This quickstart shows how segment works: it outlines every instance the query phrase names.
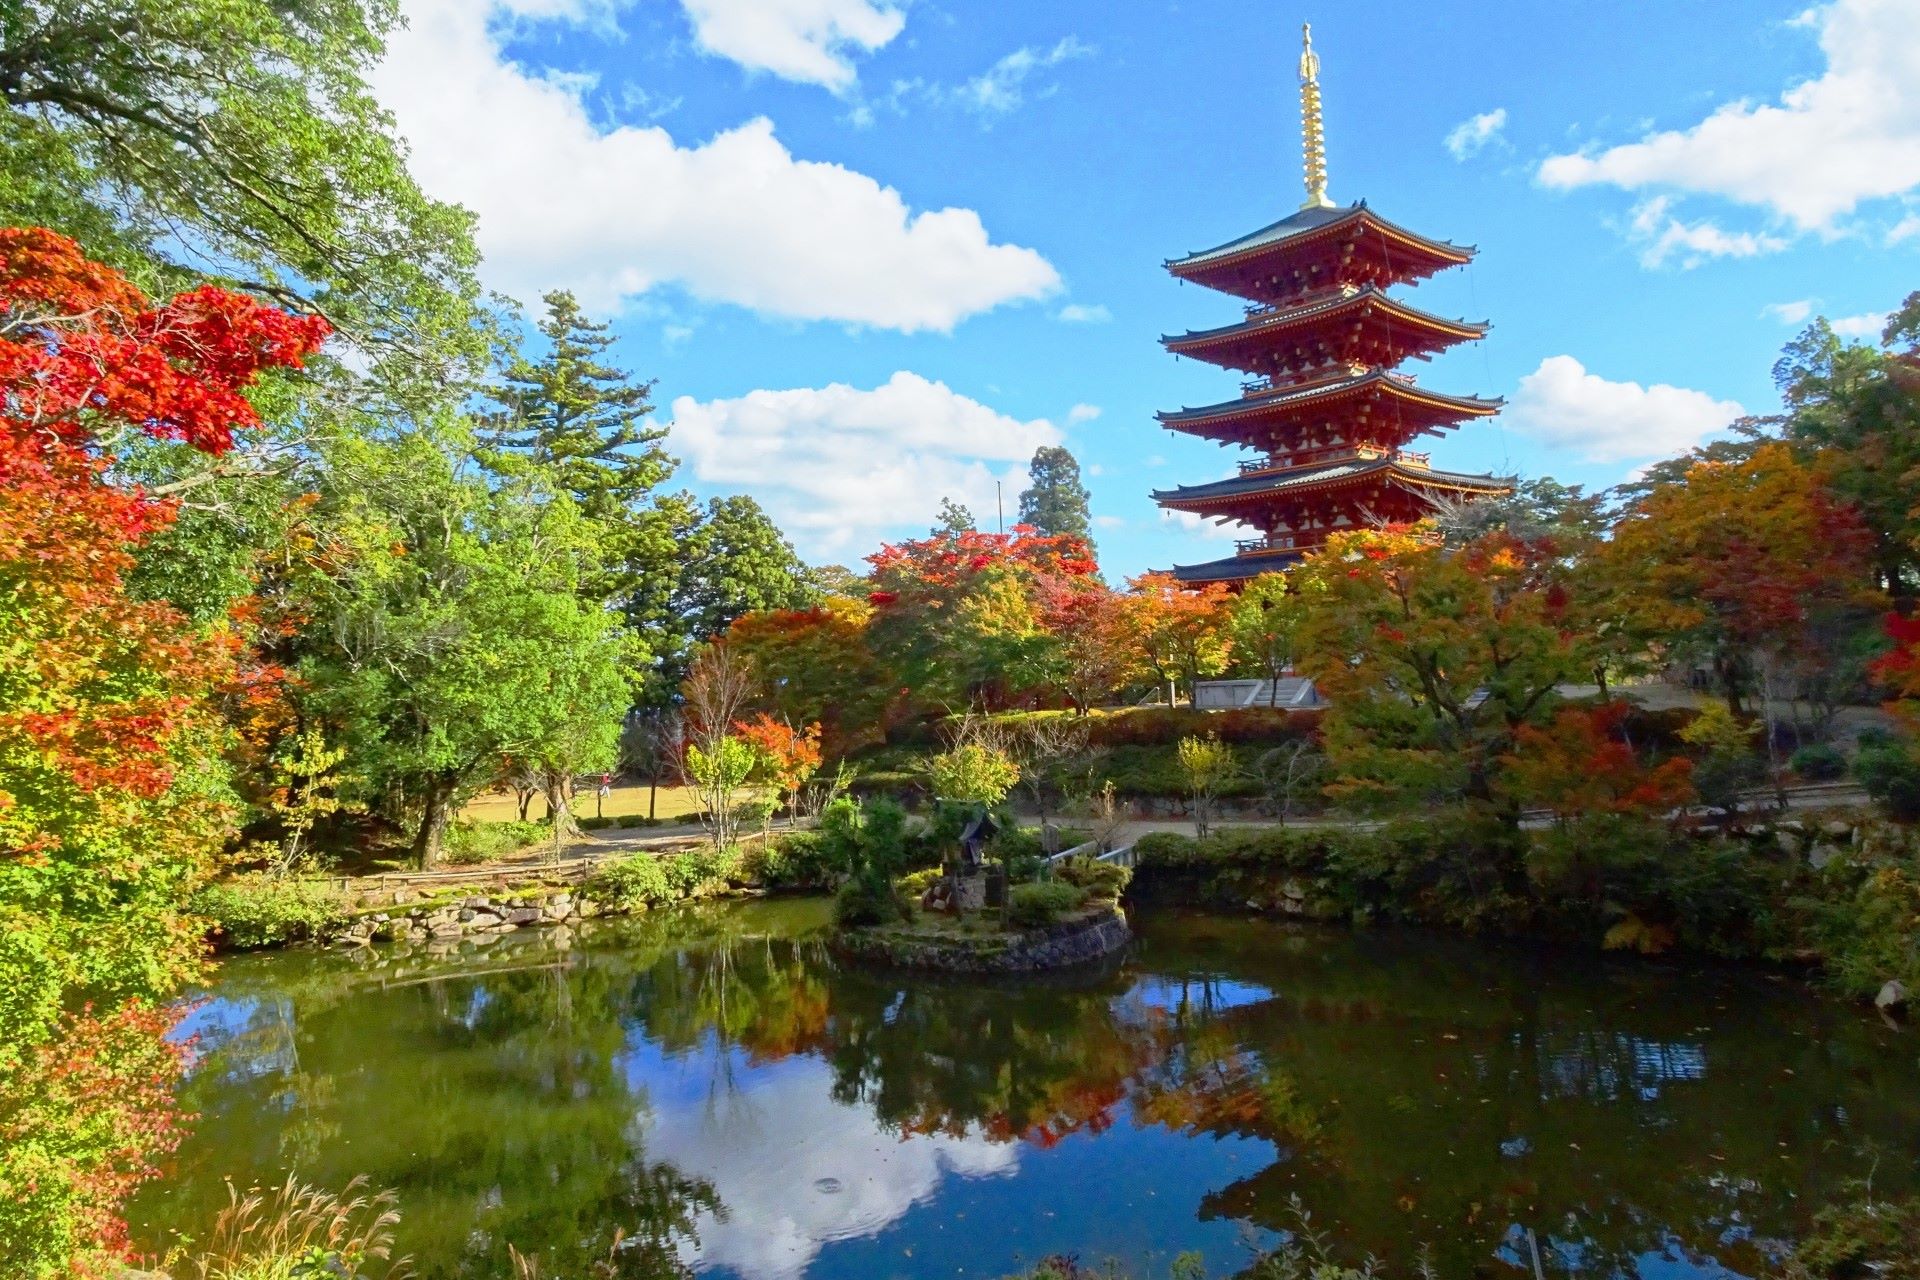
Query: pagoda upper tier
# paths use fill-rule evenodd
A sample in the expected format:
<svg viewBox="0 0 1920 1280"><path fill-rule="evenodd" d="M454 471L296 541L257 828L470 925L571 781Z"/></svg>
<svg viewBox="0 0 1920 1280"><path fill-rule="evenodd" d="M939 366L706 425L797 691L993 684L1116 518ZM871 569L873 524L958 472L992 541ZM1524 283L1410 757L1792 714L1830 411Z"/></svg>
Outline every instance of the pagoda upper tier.
<svg viewBox="0 0 1920 1280"><path fill-rule="evenodd" d="M1317 56L1306 31L1300 63L1306 201L1298 212L1249 235L1166 264L1172 275L1252 302L1235 323L1161 339L1167 350L1255 376L1237 400L1157 415L1169 430L1258 451L1226 479L1153 493L1163 508L1249 529L1235 557L1174 568L1185 583L1234 582L1288 566L1320 549L1335 532L1422 519L1442 507L1508 492L1509 480L1433 469L1429 455L1406 449L1414 439L1497 413L1500 401L1428 391L1395 368L1483 337L1490 326L1432 315L1386 292L1472 261L1474 250L1414 234L1376 215L1364 202L1341 208L1328 199Z"/></svg>
<svg viewBox="0 0 1920 1280"><path fill-rule="evenodd" d="M1338 286L1283 307L1252 307L1242 320L1230 325L1161 339L1169 351L1244 372L1282 380L1301 379L1335 370L1392 366L1412 357L1425 359L1459 343L1483 338L1490 326L1440 318L1391 297L1374 286Z"/></svg>
<svg viewBox="0 0 1920 1280"><path fill-rule="evenodd" d="M1356 437L1398 447L1423 434L1450 430L1466 420L1494 416L1502 406L1502 400L1439 393L1420 387L1410 378L1375 368L1357 374L1343 373L1294 385L1254 385L1240 398L1213 405L1157 414L1158 420L1167 428L1198 437L1262 449L1271 454L1341 445Z"/></svg>
<svg viewBox="0 0 1920 1280"><path fill-rule="evenodd" d="M1263 304L1284 304L1311 292L1344 285L1384 287L1422 280L1444 270L1470 262L1476 250L1418 235L1380 217L1363 201L1344 208L1312 205L1255 232L1219 246L1164 263L1167 270L1177 278Z"/></svg>

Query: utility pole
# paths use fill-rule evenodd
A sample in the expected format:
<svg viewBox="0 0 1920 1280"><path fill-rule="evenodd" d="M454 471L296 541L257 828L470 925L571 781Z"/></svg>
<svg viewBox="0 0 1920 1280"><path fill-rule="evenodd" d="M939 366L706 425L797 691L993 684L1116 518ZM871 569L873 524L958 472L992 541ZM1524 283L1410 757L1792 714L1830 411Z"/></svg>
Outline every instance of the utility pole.
<svg viewBox="0 0 1920 1280"><path fill-rule="evenodd" d="M1004 520L1004 507L1002 493L1002 482L996 479L996 504L998 533L1003 536L1005 531Z"/></svg>

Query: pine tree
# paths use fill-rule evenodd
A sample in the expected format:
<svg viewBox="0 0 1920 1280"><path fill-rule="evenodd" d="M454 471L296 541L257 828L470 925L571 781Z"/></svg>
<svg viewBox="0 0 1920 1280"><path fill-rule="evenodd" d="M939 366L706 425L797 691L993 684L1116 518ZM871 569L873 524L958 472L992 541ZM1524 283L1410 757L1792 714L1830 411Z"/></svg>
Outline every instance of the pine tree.
<svg viewBox="0 0 1920 1280"><path fill-rule="evenodd" d="M658 515L648 503L653 491L670 477L677 463L662 448L667 428L650 424L652 382L637 382L629 372L601 362L614 340L606 325L589 321L570 292L556 291L545 295L547 315L538 325L550 348L537 362L517 355L506 369L503 384L488 393L500 409L477 416L478 457L484 467L500 477L525 477L538 470L552 486L571 495L600 533L608 567L587 587L605 598L628 595L641 579L671 563L672 543L657 536Z"/></svg>
<svg viewBox="0 0 1920 1280"><path fill-rule="evenodd" d="M937 515L937 522L931 531L931 536L954 535L975 531L977 527L975 517L969 508L949 497L943 497Z"/></svg>
<svg viewBox="0 0 1920 1280"><path fill-rule="evenodd" d="M1019 521L1044 535L1078 537L1092 547L1089 493L1082 483L1079 464L1069 451L1060 446L1043 446L1036 450L1029 467L1030 485L1020 496Z"/></svg>

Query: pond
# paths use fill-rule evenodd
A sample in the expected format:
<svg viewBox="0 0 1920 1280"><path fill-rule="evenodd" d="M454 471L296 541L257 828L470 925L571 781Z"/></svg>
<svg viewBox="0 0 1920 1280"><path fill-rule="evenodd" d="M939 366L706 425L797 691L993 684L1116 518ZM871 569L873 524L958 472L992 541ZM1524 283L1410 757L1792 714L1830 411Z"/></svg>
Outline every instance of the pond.
<svg viewBox="0 0 1920 1280"><path fill-rule="evenodd" d="M752 1280L1003 1275L1053 1252L1118 1262L1144 1280L1190 1250L1223 1275L1296 1224L1300 1206L1345 1249L1393 1260L1402 1276L1423 1244L1441 1275L1531 1275L1526 1232L1535 1232L1548 1272L1598 1276L1713 1277L1756 1274L1820 1205L1865 1177L1888 1193L1920 1184L1920 1037L1756 971L1512 948L1416 933L1348 931L1150 911L1124 964L1036 985L946 982L842 969L826 951L824 903L782 901L668 911L575 933L528 931L450 953L282 953L232 959L189 1021L200 1047L187 1101L201 1116L169 1175L136 1204L135 1240L158 1253L181 1233L199 1234L236 1185L300 1179L337 1189L359 1173L400 1195L400 1244L423 1278L509 1276L508 1245L539 1257L543 1277L574 1277L611 1256L621 1277L699 1273Z"/></svg>

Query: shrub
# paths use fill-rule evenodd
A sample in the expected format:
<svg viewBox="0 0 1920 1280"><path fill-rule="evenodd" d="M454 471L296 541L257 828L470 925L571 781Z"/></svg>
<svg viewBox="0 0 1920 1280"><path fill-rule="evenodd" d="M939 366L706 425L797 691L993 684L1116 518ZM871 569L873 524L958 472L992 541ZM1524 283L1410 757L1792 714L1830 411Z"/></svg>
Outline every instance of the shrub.
<svg viewBox="0 0 1920 1280"><path fill-rule="evenodd" d="M454 866L477 865L501 860L525 848L550 838L550 828L541 823L514 820L491 822L460 820L447 830L443 856L444 862Z"/></svg>
<svg viewBox="0 0 1920 1280"><path fill-rule="evenodd" d="M318 937L347 918L348 904L345 894L328 882L252 874L215 882L204 887L193 899L192 910L208 919L230 947L255 948Z"/></svg>
<svg viewBox="0 0 1920 1280"><path fill-rule="evenodd" d="M659 859L668 887L676 898L691 897L703 889L718 885L723 887L736 879L742 871L743 859L736 849L718 850L709 845L703 845L678 854Z"/></svg>
<svg viewBox="0 0 1920 1280"><path fill-rule="evenodd" d="M1852 767L1855 777L1872 798L1883 806L1891 817L1901 821L1920 820L1920 762L1910 744L1883 735L1863 736Z"/></svg>
<svg viewBox="0 0 1920 1280"><path fill-rule="evenodd" d="M1184 737L1211 734L1230 744L1272 746L1300 738L1318 740L1322 716L1318 711L1292 711L1261 706L1218 711L1195 710L1190 708L1148 708L1090 718L1089 743L1096 747L1171 746Z"/></svg>
<svg viewBox="0 0 1920 1280"><path fill-rule="evenodd" d="M918 870L896 880L895 885L899 893L911 901L916 901L931 888L941 877L941 869L936 867Z"/></svg>
<svg viewBox="0 0 1920 1280"><path fill-rule="evenodd" d="M1847 762L1841 752L1830 744L1819 743L1800 747L1790 756L1789 767L1800 777L1813 781L1831 781L1843 777L1847 769Z"/></svg>
<svg viewBox="0 0 1920 1280"><path fill-rule="evenodd" d="M1016 884L1010 894L1008 916L1013 924L1024 927L1036 927L1054 923L1068 913L1084 905L1088 896L1086 890L1062 881Z"/></svg>
<svg viewBox="0 0 1920 1280"><path fill-rule="evenodd" d="M1822 870L1820 884L1824 892L1814 906L1814 933L1824 954L1828 978L1839 988L1856 996L1871 997L1887 979L1899 979L1911 987L1920 987L1920 868L1902 862L1866 865L1839 858Z"/></svg>
<svg viewBox="0 0 1920 1280"><path fill-rule="evenodd" d="M1069 858L1056 865L1055 874L1059 880L1085 890L1089 897L1116 900L1122 895L1131 878L1131 870L1111 862L1102 862L1090 857Z"/></svg>
<svg viewBox="0 0 1920 1280"><path fill-rule="evenodd" d="M662 859L648 853L640 853L601 865L583 885L583 892L589 897L621 910L637 910L670 902L680 896L669 883Z"/></svg>
<svg viewBox="0 0 1920 1280"><path fill-rule="evenodd" d="M1786 1280L1849 1280L1854 1277L1920 1275L1920 1198L1889 1199L1868 1194L1858 1201L1825 1206L1815 1214L1812 1228L1797 1246L1785 1269Z"/></svg>
<svg viewBox="0 0 1920 1280"><path fill-rule="evenodd" d="M1020 768L1004 751L975 743L966 743L933 758L928 763L935 796L948 801L969 802L991 806L999 805L1020 779Z"/></svg>
<svg viewBox="0 0 1920 1280"><path fill-rule="evenodd" d="M842 928L865 928L901 922L910 917L910 906L894 885L883 877L864 873L851 879L837 893L835 901L835 923Z"/></svg>

